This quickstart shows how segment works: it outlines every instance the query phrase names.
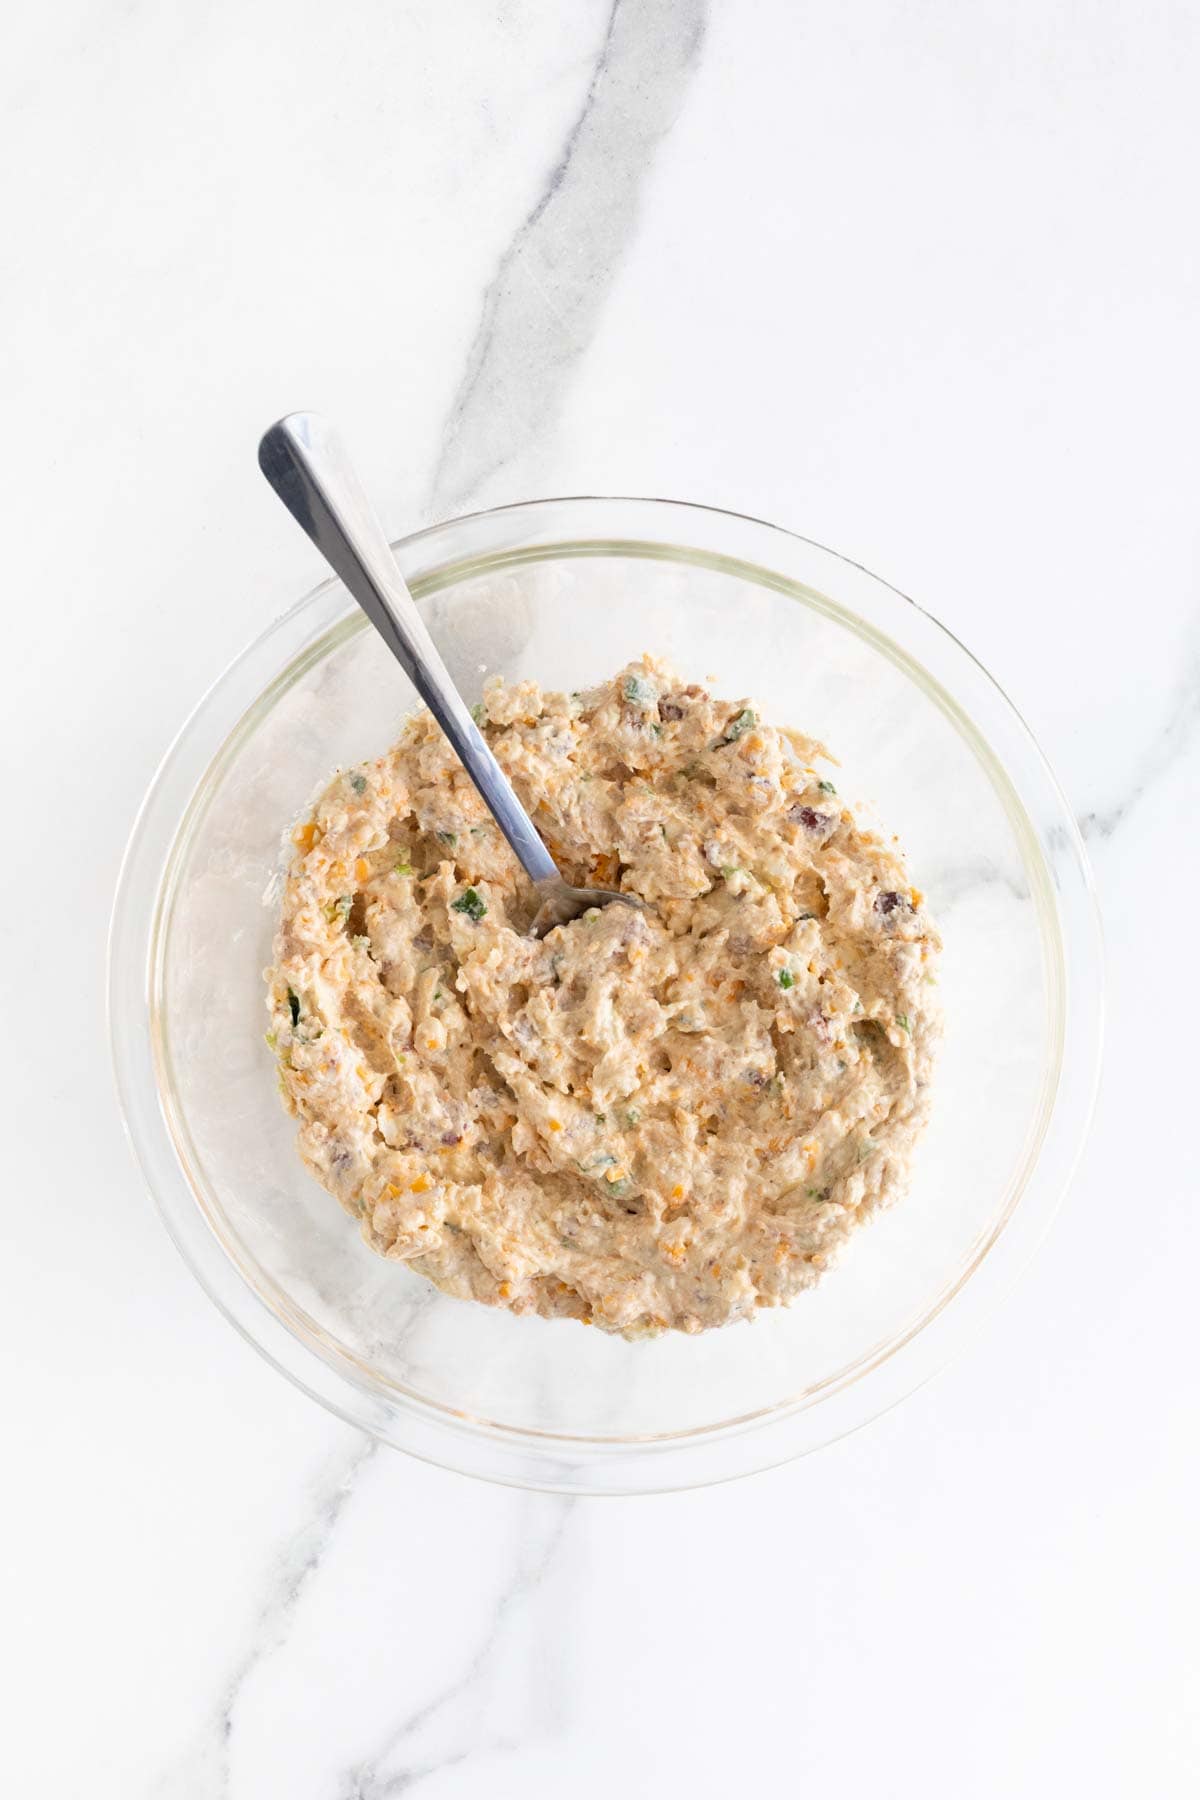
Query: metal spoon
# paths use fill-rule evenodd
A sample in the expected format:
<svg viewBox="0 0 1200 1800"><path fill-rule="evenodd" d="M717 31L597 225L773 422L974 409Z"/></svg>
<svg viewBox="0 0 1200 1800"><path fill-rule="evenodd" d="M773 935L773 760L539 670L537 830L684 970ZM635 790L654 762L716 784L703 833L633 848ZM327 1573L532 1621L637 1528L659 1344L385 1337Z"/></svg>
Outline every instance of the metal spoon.
<svg viewBox="0 0 1200 1800"><path fill-rule="evenodd" d="M632 896L604 889L574 887L566 883L461 698L427 630L337 434L318 414L291 413L270 427L261 440L257 458L266 479L347 588L408 675L451 744L536 891L539 902L532 929L538 937L589 910L615 902L645 910L645 903Z"/></svg>

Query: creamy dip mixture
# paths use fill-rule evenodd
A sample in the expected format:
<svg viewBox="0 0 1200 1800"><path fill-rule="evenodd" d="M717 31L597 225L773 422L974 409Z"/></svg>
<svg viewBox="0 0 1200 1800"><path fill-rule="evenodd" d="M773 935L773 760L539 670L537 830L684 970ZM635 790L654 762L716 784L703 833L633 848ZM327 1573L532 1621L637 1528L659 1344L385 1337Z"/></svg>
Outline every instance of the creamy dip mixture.
<svg viewBox="0 0 1200 1800"><path fill-rule="evenodd" d="M448 1293L525 1313L570 1317L625 1335L712 1328L786 1302L820 1278L856 1225L905 1189L914 1144L924 1124L939 1017L934 982L939 940L895 846L860 825L837 794L820 744L764 722L751 700L720 701L649 656L587 693L543 694L533 682L488 685L479 724L570 883L618 887L646 899L649 912L613 905L533 939L531 889L448 744L426 711L411 718L387 755L336 775L295 842L268 982L272 1044L304 1161L383 1256L403 1260Z"/></svg>

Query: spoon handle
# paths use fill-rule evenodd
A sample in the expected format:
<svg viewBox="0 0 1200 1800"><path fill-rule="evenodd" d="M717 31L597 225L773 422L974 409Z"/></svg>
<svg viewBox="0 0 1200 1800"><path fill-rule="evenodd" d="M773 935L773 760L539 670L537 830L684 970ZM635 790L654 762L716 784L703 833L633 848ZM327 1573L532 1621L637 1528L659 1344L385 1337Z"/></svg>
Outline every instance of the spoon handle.
<svg viewBox="0 0 1200 1800"><path fill-rule="evenodd" d="M381 528L337 434L318 414L291 413L267 429L258 450L259 466L270 485L342 581L407 674L442 729L531 881L560 880L557 867L463 702L423 622Z"/></svg>

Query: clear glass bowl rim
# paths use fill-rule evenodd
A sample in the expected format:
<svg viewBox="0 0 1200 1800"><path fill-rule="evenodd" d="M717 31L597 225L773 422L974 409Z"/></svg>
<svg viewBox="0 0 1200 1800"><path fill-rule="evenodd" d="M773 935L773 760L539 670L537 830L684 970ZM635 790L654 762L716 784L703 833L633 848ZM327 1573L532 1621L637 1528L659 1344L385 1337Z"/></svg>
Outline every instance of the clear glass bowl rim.
<svg viewBox="0 0 1200 1800"><path fill-rule="evenodd" d="M1037 1152L1003 1215L975 1258L917 1325L832 1391L721 1426L649 1439L587 1439L551 1436L472 1418L392 1389L385 1394L357 1381L299 1333L237 1267L205 1215L176 1154L161 1095L153 1028L156 951L170 872L196 797L253 716L305 658L327 648L353 607L334 578L320 582L239 653L201 699L161 761L135 822L120 872L109 935L108 1008L114 1070L123 1124L150 1194L183 1257L215 1304L261 1354L328 1409L389 1443L432 1463L510 1485L579 1493L667 1491L729 1479L803 1455L856 1429L911 1392L947 1361L1011 1284L1050 1224L1082 1150L1098 1084L1103 1008L1099 915L1084 847L1068 805L1027 726L993 678L949 631L901 591L824 546L765 521L689 502L593 495L528 501L467 515L413 533L393 546L418 599L477 569L571 554L639 554L729 569L837 616L905 668L953 719L986 767L1012 817L1014 801L1042 865L1053 904L1060 972L1059 1056ZM279 650L323 603L339 610L316 631L301 635L280 663ZM492 546L484 556L462 554L467 539ZM513 541L526 520L534 534L526 549ZM736 537L739 554L719 546Z"/></svg>

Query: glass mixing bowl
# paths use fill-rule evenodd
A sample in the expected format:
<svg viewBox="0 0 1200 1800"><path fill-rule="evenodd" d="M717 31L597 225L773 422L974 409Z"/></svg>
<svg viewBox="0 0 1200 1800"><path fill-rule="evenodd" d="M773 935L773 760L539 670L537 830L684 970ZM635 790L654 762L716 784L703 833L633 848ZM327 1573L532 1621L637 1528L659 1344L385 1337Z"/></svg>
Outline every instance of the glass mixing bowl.
<svg viewBox="0 0 1200 1800"><path fill-rule="evenodd" d="M417 700L406 679L336 582L324 582L242 653L188 720L152 785L130 840L116 901L110 950L110 1014L118 1087L132 1145L169 1230L210 1296L263 1355L330 1408L389 1443L446 1467L510 1483L581 1493L651 1491L717 1481L805 1453L855 1428L914 1388L953 1351L1035 1244L1071 1176L1093 1102L1101 1031L1101 947L1085 855L1064 798L1024 725L988 675L946 631L898 592L834 553L758 521L685 504L623 499L566 499L518 505L438 525L396 545L398 560L469 703L492 671L570 690L597 682L646 649L727 697L756 696L768 718L817 736L841 758L841 795L871 804L905 847L945 940L942 982L946 1019L933 1114L909 1198L864 1227L824 1283L792 1306L716 1332L630 1343L569 1322L524 1318L445 1297L407 1269L374 1256L351 1221L300 1165L266 1045L262 971L269 959L287 830L336 767L381 753Z"/></svg>

